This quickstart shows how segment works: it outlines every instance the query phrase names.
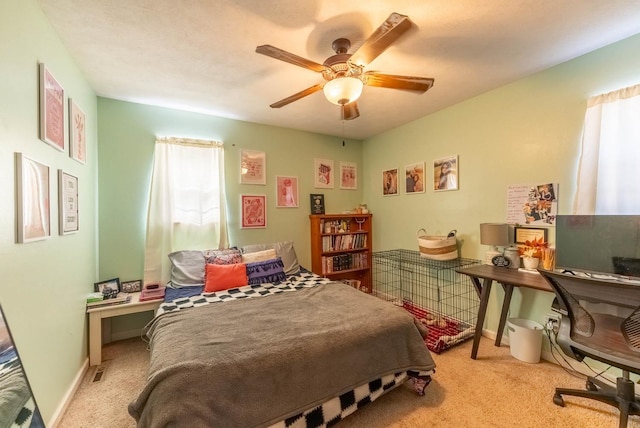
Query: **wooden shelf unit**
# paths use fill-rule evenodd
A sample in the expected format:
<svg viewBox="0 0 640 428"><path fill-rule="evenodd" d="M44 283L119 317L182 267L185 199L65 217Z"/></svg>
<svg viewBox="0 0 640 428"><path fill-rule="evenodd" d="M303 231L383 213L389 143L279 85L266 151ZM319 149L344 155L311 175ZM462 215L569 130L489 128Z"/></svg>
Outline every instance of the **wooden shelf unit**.
<svg viewBox="0 0 640 428"><path fill-rule="evenodd" d="M323 215L310 215L311 225L311 247L312 271L317 274L338 281L347 279L360 281L360 289L367 292L371 292L372 240L372 214L325 214Z"/></svg>

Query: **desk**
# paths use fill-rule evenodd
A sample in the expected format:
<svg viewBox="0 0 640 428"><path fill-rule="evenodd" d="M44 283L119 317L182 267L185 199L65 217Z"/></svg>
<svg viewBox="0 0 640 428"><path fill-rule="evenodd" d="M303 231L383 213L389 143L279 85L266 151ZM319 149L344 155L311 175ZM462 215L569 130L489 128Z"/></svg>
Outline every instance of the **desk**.
<svg viewBox="0 0 640 428"><path fill-rule="evenodd" d="M499 324L496 337L495 346L500 346L502 335L504 329L514 287L522 287L549 292L553 292L551 287L542 276L538 274L521 272L515 269L490 265L482 265L459 269L456 271L470 277L479 296L480 301L471 356L472 359L476 359L479 344L481 336L492 284L495 281L501 284L505 292Z"/></svg>
<svg viewBox="0 0 640 428"><path fill-rule="evenodd" d="M90 366L99 365L101 362L102 336L102 319L141 312L152 311L156 311L159 306L163 301L162 299L145 301L139 302L140 292L135 293L130 293L131 297L131 301L127 303L113 305L94 308L88 308L86 312L89 314L89 350Z"/></svg>

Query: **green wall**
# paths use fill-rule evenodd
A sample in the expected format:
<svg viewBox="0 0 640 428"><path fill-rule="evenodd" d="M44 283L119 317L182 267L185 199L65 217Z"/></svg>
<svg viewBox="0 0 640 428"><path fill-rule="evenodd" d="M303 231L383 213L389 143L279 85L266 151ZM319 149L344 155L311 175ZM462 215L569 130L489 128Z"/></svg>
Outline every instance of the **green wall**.
<svg viewBox="0 0 640 428"><path fill-rule="evenodd" d="M99 267L101 280L116 277L125 280L142 278L147 208L155 138L166 136L222 140L225 148L225 176L227 193L230 242L232 246L293 240L298 257L303 266L311 268L309 235L310 193L324 193L327 213L335 213L355 208L361 203L361 190L313 189L313 158L333 159L335 168L343 161L356 162L362 169L361 142L347 140L343 146L341 138L243 122L200 114L98 98L99 121L100 195L100 250ZM240 194L267 194L267 229L241 229L239 223ZM266 153L267 185L239 185L240 149L260 150ZM275 179L276 175L297 176L299 180L299 208L276 208ZM149 313L121 317L112 321L112 339L138 335L140 327L151 317Z"/></svg>
<svg viewBox="0 0 640 428"><path fill-rule="evenodd" d="M3 203L0 213L0 256L1 264L0 299L45 422L49 421L71 386L75 377L86 360L88 351L85 306L86 294L92 291L97 271L97 100L92 90L58 38L35 0L3 0L0 4L0 197ZM67 152L61 152L41 141L38 136L38 62L44 62L66 91L65 98L72 97L86 114L88 164L83 165L71 159ZM50 203L51 237L46 240L16 245L15 190L14 152L20 152L50 167ZM58 235L58 168L79 178L79 232L63 236ZM65 123L65 137L69 128Z"/></svg>
<svg viewBox="0 0 640 428"><path fill-rule="evenodd" d="M482 259L487 247L479 244L479 224L485 222L502 222L506 220L508 186L551 182L559 184L559 214L571 213L575 188L576 171L586 102L589 97L640 82L640 36L636 36L492 91L367 140L363 143L364 184L364 200L375 215L374 245L376 250L400 248L417 249L416 232L420 227L432 234L445 234L452 229L457 229L464 257ZM450 155L459 155L459 191L434 192L426 179L427 193L383 197L380 187L382 170L398 167L404 172L404 165L425 160L427 173L432 172L433 160ZM527 318L540 322L549 310L553 294L518 289L512 302L510 316ZM485 326L489 331L495 331L499 320L502 289L494 286ZM432 91L439 91L437 81ZM553 240L553 228L549 230Z"/></svg>

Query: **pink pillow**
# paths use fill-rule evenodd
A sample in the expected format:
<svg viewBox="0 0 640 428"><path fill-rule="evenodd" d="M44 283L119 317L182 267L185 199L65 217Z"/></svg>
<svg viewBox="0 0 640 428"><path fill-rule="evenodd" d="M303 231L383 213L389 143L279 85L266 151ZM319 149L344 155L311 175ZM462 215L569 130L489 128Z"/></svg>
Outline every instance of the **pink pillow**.
<svg viewBox="0 0 640 428"><path fill-rule="evenodd" d="M242 263L237 263L233 264L224 265L212 264L206 264L205 271L205 292L214 292L248 285L248 278L246 270L246 264Z"/></svg>

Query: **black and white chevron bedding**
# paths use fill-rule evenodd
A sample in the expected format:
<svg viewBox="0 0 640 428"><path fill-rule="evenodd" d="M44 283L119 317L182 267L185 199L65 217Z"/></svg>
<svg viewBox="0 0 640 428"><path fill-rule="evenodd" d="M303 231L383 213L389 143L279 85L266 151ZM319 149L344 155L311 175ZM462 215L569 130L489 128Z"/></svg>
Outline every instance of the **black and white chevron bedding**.
<svg viewBox="0 0 640 428"><path fill-rule="evenodd" d="M421 395L431 379L432 369L419 372L403 370L381 376L331 398L278 422L258 425L273 428L291 428L326 427L334 425L366 404L373 401L410 378L417 392ZM176 314L190 308L201 308L213 304L278 295L280 294L312 289L319 286L333 286L328 279L303 270L297 275L287 277L287 281L280 283L270 283L243 287L212 293L197 293L197 289L190 290L187 296L181 293L176 297L170 289L157 313L159 318L162 314ZM140 427L149 422L145 414L154 414L153 408L166 408L166 405L154 404L153 391L154 387L148 387L137 401L130 405L130 412L139 422ZM229 419L221 426L233 426L235 422L245 427L246 422L237 422L233 417L224 415ZM268 298L265 302L264 311L270 307ZM160 391L155 395L162 396L161 392L166 386L160 385ZM152 354L152 366L160 366L155 361ZM161 371L174 370L171 365ZM162 331L155 331L154 335L163 334ZM359 298L360 293L355 291L355 297ZM177 385L172 385L171 390L175 391ZM292 337L292 342L296 341L297 337ZM351 298L348 292L345 298ZM145 411L145 405L151 408ZM211 323L217 323L214 318ZM302 348L308 349L308 344ZM283 319L288 318L285 313ZM150 372L150 379L154 376ZM254 426L250 422L247 426ZM188 395L185 391L182 395Z"/></svg>

